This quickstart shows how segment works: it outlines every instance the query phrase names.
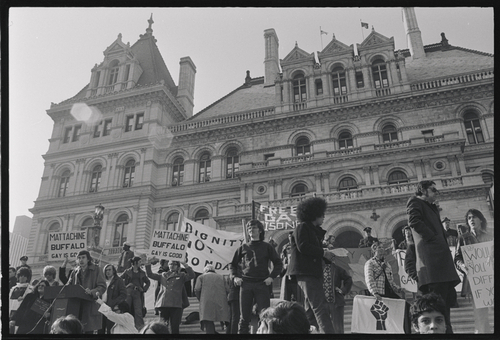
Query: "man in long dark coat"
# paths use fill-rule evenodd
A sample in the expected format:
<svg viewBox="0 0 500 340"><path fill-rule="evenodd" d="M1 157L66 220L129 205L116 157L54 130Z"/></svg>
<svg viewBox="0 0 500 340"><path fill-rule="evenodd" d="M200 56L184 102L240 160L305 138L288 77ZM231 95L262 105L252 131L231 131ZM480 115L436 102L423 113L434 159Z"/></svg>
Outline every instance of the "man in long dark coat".
<svg viewBox="0 0 500 340"><path fill-rule="evenodd" d="M439 191L437 190L433 181L423 180L417 186L416 194L409 199L407 203L408 225L411 227L415 245L416 257L416 268L418 279L418 288L425 294L434 292L442 297L446 304L446 312L447 333L453 333L450 321L450 308L453 301L452 295L455 291L454 288L460 281L459 277L455 269L449 247L447 242L445 230L442 226L438 208L435 204Z"/></svg>

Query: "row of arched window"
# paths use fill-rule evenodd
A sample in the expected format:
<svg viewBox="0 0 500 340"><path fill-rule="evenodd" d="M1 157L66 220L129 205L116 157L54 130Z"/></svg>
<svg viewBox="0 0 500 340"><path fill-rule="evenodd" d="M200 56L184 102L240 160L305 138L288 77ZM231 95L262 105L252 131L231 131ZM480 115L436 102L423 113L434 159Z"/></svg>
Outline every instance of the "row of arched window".
<svg viewBox="0 0 500 340"><path fill-rule="evenodd" d="M341 66L335 66L331 72L331 80L333 95L335 96L347 94L349 87L345 68ZM377 59L372 63L371 72L374 88L378 89L380 88L389 87L389 80L385 61L381 59ZM307 101L307 82L303 73L299 72L293 78L292 85L293 91L294 103ZM355 71L356 88L363 88L365 83L362 71ZM323 95L324 92L322 79L315 79L316 95L318 96Z"/></svg>

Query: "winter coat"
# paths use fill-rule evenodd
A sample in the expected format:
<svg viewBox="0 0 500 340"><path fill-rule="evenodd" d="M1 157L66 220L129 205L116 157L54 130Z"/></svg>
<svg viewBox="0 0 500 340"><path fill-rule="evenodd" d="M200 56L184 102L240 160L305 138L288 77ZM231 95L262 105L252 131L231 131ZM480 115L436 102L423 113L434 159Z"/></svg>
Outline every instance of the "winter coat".
<svg viewBox="0 0 500 340"><path fill-rule="evenodd" d="M200 302L199 306L200 316L200 321L229 321L230 319L229 307L227 299L227 295L229 292L229 287L223 276L214 272L207 272L198 277L194 290L196 295Z"/></svg>
<svg viewBox="0 0 500 340"><path fill-rule="evenodd" d="M151 265L145 265L147 276L161 284L160 290L156 299L154 307L157 308L164 307L183 308L183 291L185 282L194 278L194 270L190 267L186 267L187 273L181 272L173 272L169 271L158 274L151 272Z"/></svg>
<svg viewBox="0 0 500 340"><path fill-rule="evenodd" d="M106 283L101 269L97 265L89 264L84 274L83 275L80 266L75 270L75 274L71 275L69 284L80 285L84 288L90 288L92 297L96 300L98 292L100 297L106 291ZM86 300L82 300L81 303L82 312L80 320L84 326L84 332L102 329L102 315L98 312L99 306L95 301Z"/></svg>
<svg viewBox="0 0 500 340"><path fill-rule="evenodd" d="M133 251L129 250L127 251L123 251L120 256L117 267L117 271L120 273L130 268L131 268L132 265L130 261L134 256L135 255Z"/></svg>
<svg viewBox="0 0 500 340"><path fill-rule="evenodd" d="M313 225L311 222L300 222L293 233L291 245L291 256L287 274L290 275L306 275L318 277L323 277L323 259L324 251L322 245L322 241L326 232L325 230L318 226Z"/></svg>
<svg viewBox="0 0 500 340"><path fill-rule="evenodd" d="M144 271L140 268L139 269L140 279L142 287L139 287L142 289L142 293L146 293L150 286L150 281L148 277ZM120 276L123 280L125 285L126 286L131 283L132 283L133 273L133 269L131 266L130 268L124 271Z"/></svg>
<svg viewBox="0 0 500 340"><path fill-rule="evenodd" d="M352 277L348 273L345 269L334 264L335 263L325 264L325 266L329 265L331 269L331 273L333 288L335 292L335 298L334 307L346 306L345 299L345 295L349 293L352 287L353 283ZM341 290L341 294L337 289L337 288Z"/></svg>
<svg viewBox="0 0 500 340"><path fill-rule="evenodd" d="M45 319L45 315L41 315L31 309L31 308L35 302L39 297L38 292L34 291L27 294L23 300L17 311L13 317L12 320L16 322L16 326L20 326L19 327L16 334L26 334L30 331L30 334L47 334L48 330L46 326L46 321L48 321L50 317ZM41 299L50 304L53 301L46 299ZM41 317L42 319L38 324Z"/></svg>
<svg viewBox="0 0 500 340"><path fill-rule="evenodd" d="M416 282L418 282L418 276L416 270L416 261L415 248L415 244L413 243L409 243L407 249L406 248L405 261L405 271L408 275L411 278Z"/></svg>
<svg viewBox="0 0 500 340"><path fill-rule="evenodd" d="M416 250L416 269L418 277L418 288L431 283L449 282L454 286L460 283L460 279L456 271L446 237L447 236L441 222L438 208L434 205L415 196L412 196L407 203L408 224L411 228Z"/></svg>
<svg viewBox="0 0 500 340"><path fill-rule="evenodd" d="M112 309L118 304L123 301L125 301L127 297L127 293L124 282L122 278L116 275L111 278L111 281L106 291L107 297L105 303Z"/></svg>

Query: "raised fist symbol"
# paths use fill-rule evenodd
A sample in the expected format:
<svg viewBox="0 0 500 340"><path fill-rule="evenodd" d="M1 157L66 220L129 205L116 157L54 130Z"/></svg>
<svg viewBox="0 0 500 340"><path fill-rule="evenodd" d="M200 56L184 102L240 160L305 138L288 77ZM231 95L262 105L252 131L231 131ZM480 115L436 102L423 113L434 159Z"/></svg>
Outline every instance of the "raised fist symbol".
<svg viewBox="0 0 500 340"><path fill-rule="evenodd" d="M386 330L385 321L387 318L387 313L389 309L381 300L377 300L372 306L370 309L370 311L377 321L376 328L376 330Z"/></svg>

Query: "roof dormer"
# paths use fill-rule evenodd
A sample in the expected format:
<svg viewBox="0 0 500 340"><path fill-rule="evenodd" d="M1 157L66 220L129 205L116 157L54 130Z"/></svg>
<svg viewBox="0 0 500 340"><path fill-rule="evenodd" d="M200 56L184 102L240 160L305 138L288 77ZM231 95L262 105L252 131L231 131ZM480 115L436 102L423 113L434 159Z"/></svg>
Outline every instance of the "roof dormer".
<svg viewBox="0 0 500 340"><path fill-rule="evenodd" d="M290 77L291 73L299 69L303 71L306 76L312 73L312 69L316 63L314 53L309 53L298 47L298 44L296 43L294 48L284 59L280 60L281 67L285 78L286 79Z"/></svg>
<svg viewBox="0 0 500 340"><path fill-rule="evenodd" d="M99 65L96 64L92 70L90 83L87 92L86 97L90 97L123 90L133 88L137 82L143 71L140 65L130 47L130 43L126 44L122 42L121 32L115 41L103 51L104 59Z"/></svg>

